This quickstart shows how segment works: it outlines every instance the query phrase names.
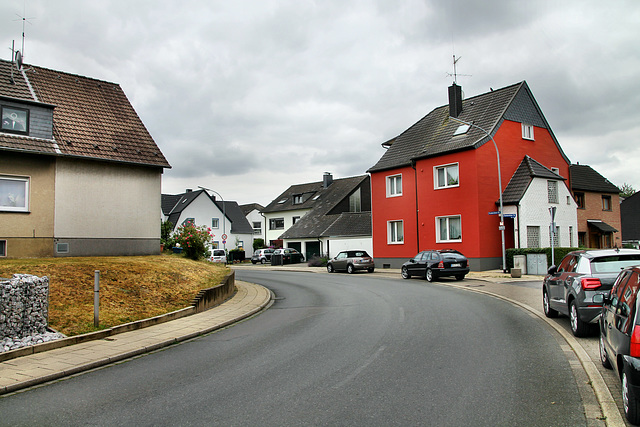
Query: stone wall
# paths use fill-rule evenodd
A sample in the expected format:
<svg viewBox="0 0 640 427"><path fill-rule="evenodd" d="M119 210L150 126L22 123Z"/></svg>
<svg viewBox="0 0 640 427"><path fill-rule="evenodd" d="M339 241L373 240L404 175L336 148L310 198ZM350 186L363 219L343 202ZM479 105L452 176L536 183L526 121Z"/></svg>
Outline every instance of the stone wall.
<svg viewBox="0 0 640 427"><path fill-rule="evenodd" d="M35 334L45 333L47 329L49 280L46 276L40 278L36 276L21 274L15 274L12 279L0 281L0 340L7 337L20 338Z"/></svg>

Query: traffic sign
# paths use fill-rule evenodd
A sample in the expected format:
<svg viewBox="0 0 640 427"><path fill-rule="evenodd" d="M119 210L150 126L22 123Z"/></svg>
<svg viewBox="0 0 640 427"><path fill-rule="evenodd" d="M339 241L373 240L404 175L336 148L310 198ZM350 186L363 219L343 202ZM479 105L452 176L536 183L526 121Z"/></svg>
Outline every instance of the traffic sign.
<svg viewBox="0 0 640 427"><path fill-rule="evenodd" d="M224 240L226 240L228 236L225 234L224 234L220 237Z"/></svg>

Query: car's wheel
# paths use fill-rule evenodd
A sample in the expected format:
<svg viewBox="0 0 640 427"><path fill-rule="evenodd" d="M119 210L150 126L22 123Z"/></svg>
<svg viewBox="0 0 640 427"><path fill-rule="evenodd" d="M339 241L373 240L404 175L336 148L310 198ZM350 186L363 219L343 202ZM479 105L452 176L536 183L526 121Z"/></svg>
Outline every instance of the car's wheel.
<svg viewBox="0 0 640 427"><path fill-rule="evenodd" d="M327 264L327 269L328 273L332 273L334 272L334 268L332 264Z"/></svg>
<svg viewBox="0 0 640 427"><path fill-rule="evenodd" d="M267 260L266 262L266 258L262 258L261 261L262 264L266 264Z"/></svg>
<svg viewBox="0 0 640 427"><path fill-rule="evenodd" d="M347 273L352 274L356 271L355 270L353 266L354 265L349 264L347 267Z"/></svg>
<svg viewBox="0 0 640 427"><path fill-rule="evenodd" d="M599 347L600 359L603 366L607 369L612 369L612 366L608 358L606 350L604 346L604 341L602 335L600 335L599 342Z"/></svg>
<svg viewBox="0 0 640 427"><path fill-rule="evenodd" d="M464 279L465 275L456 275L455 278L456 280L460 281Z"/></svg>
<svg viewBox="0 0 640 427"><path fill-rule="evenodd" d="M580 319L575 300L570 303L569 311L570 317L570 324L572 332L576 337L582 337L586 336L589 328L589 325Z"/></svg>
<svg viewBox="0 0 640 427"><path fill-rule="evenodd" d="M373 268L369 268L367 269L368 273L372 273L374 272L374 268L372 267Z"/></svg>
<svg viewBox="0 0 640 427"><path fill-rule="evenodd" d="M551 318L555 318L558 316L558 312L550 307L550 301L546 289L543 289L543 309L546 317Z"/></svg>
<svg viewBox="0 0 640 427"><path fill-rule="evenodd" d="M250 261L253 263L251 264L255 264L258 262L254 260Z"/></svg>
<svg viewBox="0 0 640 427"><path fill-rule="evenodd" d="M406 267L404 265L401 269L401 275L403 279L410 279L411 277L411 276Z"/></svg>
<svg viewBox="0 0 640 427"><path fill-rule="evenodd" d="M425 278L428 282L432 282L434 279L433 271L431 269L427 268L425 272Z"/></svg>
<svg viewBox="0 0 640 427"><path fill-rule="evenodd" d="M623 404L625 415L630 424L636 425L640 424L640 403L638 399L630 385L628 379L626 372L623 372L622 381L622 390Z"/></svg>

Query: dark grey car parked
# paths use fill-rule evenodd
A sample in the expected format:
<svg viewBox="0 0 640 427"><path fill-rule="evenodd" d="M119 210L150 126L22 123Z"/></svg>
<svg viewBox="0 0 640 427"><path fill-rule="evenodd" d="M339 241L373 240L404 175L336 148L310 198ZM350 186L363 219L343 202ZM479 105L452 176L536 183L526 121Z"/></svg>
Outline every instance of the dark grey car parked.
<svg viewBox="0 0 640 427"><path fill-rule="evenodd" d="M440 277L452 276L461 281L470 270L468 260L464 255L457 251L452 249L443 249L441 250L433 250L423 251L419 253L414 257L406 262L401 267L401 275L405 280L415 276L423 277L430 282Z"/></svg>
<svg viewBox="0 0 640 427"><path fill-rule="evenodd" d="M571 252L564 257L558 266L551 266L543 281L543 306L546 317L556 317L559 313L569 317L572 333L578 337L586 336L590 331L595 330L594 326L597 321L602 309L602 304L593 301L594 295L609 292L622 268L640 264L640 250L630 249L605 249L601 250L584 250Z"/></svg>

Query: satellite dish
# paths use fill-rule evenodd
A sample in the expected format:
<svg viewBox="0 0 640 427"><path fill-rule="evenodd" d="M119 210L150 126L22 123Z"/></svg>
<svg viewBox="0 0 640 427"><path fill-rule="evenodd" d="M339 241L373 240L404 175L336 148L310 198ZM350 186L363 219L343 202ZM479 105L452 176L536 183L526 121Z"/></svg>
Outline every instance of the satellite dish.
<svg viewBox="0 0 640 427"><path fill-rule="evenodd" d="M19 70L22 69L23 64L23 60L22 55L20 51L16 51L15 56L15 61Z"/></svg>

